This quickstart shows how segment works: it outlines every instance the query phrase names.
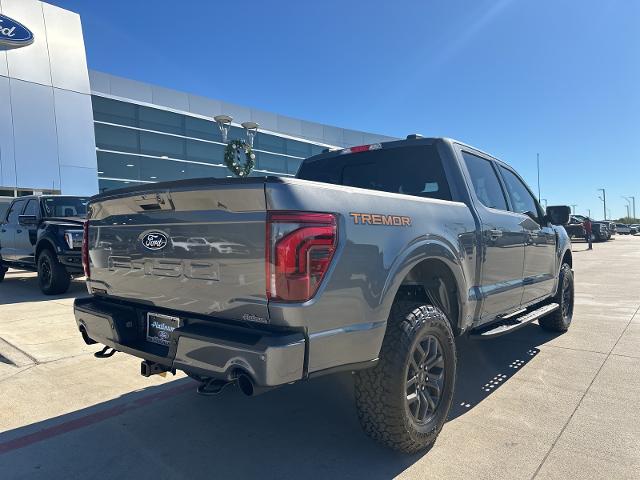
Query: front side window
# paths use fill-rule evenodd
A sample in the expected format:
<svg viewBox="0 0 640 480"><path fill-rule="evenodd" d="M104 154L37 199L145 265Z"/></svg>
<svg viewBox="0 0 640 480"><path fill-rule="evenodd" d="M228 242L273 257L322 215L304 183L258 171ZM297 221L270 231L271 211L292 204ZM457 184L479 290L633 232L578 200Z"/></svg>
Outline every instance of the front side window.
<svg viewBox="0 0 640 480"><path fill-rule="evenodd" d="M523 182L510 170L500 166L500 168L512 205L514 211L518 213L524 213L531 212L537 217L539 217L539 212L536 200L534 198Z"/></svg>
<svg viewBox="0 0 640 480"><path fill-rule="evenodd" d="M462 154L470 176L476 195L481 203L487 207L502 210L507 210L507 204L503 191L496 173L490 161L475 155L463 151Z"/></svg>
<svg viewBox="0 0 640 480"><path fill-rule="evenodd" d="M38 216L39 214L39 203L37 199L30 199L27 204L23 213L23 215L27 215Z"/></svg>

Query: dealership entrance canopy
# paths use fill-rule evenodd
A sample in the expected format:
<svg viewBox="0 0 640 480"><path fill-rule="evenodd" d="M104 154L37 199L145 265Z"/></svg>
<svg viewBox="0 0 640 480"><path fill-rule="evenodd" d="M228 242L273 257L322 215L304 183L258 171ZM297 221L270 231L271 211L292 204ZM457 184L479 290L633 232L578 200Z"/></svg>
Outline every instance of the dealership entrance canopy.
<svg viewBox="0 0 640 480"><path fill-rule="evenodd" d="M0 0L0 198L40 192L86 195L128 185L184 178L230 176L231 172L224 165L223 155L225 144L213 117L225 114L233 118L227 140L246 139L246 133L241 123L251 121L259 124L259 132L255 138L256 165L252 175L294 175L303 159L328 147L340 147L391 140L390 137L315 123L165 88L103 73L88 70L80 15L55 6L34 0Z"/></svg>

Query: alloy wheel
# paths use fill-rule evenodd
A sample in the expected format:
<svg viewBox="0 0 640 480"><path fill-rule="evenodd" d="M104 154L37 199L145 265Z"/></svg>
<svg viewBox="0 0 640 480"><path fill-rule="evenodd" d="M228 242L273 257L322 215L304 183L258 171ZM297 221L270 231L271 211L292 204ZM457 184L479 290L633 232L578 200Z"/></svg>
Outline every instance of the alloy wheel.
<svg viewBox="0 0 640 480"><path fill-rule="evenodd" d="M41 266L41 274L42 284L46 286L50 285L52 276L52 273L51 266L48 259L46 257L42 259Z"/></svg>
<svg viewBox="0 0 640 480"><path fill-rule="evenodd" d="M440 403L444 387L445 375L443 349L438 339L432 335L426 335L416 343L410 355L405 385L406 403L407 408L416 423L425 424L429 422L437 410Z"/></svg>

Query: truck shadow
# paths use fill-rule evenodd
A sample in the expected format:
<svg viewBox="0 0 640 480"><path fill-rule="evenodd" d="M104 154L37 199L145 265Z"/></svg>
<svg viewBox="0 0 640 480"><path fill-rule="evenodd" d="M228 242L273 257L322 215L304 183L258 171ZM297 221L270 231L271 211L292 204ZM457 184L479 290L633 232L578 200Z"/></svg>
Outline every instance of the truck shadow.
<svg viewBox="0 0 640 480"><path fill-rule="evenodd" d="M544 331L536 324L530 324L515 332L489 340L472 340L467 337L461 337L457 339L458 361L458 373L454 398L448 419L450 421L464 414L473 408L498 389L539 353L539 346L555 338L558 335Z"/></svg>
<svg viewBox="0 0 640 480"><path fill-rule="evenodd" d="M407 456L390 451L367 438L359 426L353 399L353 383L351 373L323 377L294 385L289 385L254 398L245 397L233 386L218 397L202 397L195 393L196 383L189 379L182 379L124 395L117 399L38 423L0 433L0 470L9 474L6 478L89 478L95 476L133 478L354 478L385 479L394 477L419 460L422 455ZM459 361L457 389L450 419L463 415L493 393L536 355L538 346L552 338L534 325L501 339L482 342L459 339Z"/></svg>
<svg viewBox="0 0 640 480"><path fill-rule="evenodd" d="M69 290L65 293L60 295L46 295L42 293L38 285L37 275L34 273L16 270L9 270L4 279L0 284L0 305L3 305L28 302L35 302L74 298L87 295L87 290L83 279L72 280Z"/></svg>

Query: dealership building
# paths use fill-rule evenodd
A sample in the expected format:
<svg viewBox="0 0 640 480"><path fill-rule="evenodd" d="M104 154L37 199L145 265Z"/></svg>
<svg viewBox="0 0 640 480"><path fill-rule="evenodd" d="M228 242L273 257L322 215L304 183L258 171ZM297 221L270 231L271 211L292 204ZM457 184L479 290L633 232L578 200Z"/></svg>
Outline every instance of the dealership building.
<svg viewBox="0 0 640 480"><path fill-rule="evenodd" d="M253 175L294 175L303 159L325 149L386 141L389 137L316 123L136 81L88 69L80 15L37 0L0 0L0 201L35 192L86 195L124 186L185 178L231 176L223 161L225 144L213 116L227 115L233 118L227 140L247 139L247 132L240 124L250 121L260 125L254 140L256 163Z"/></svg>

